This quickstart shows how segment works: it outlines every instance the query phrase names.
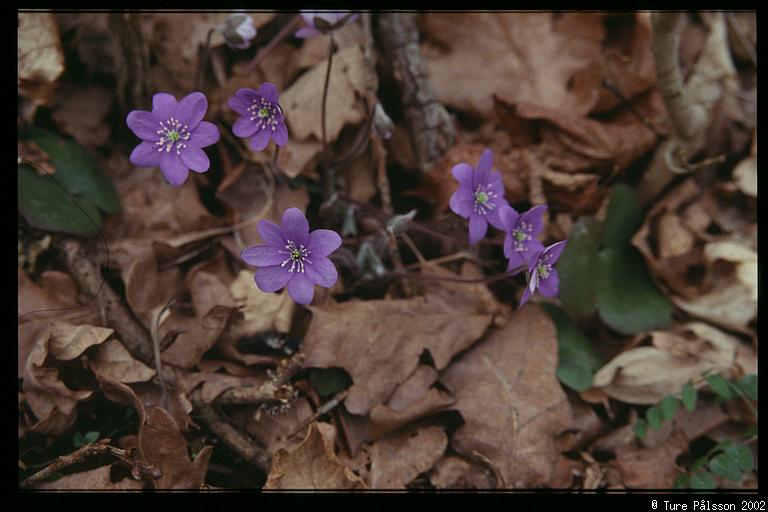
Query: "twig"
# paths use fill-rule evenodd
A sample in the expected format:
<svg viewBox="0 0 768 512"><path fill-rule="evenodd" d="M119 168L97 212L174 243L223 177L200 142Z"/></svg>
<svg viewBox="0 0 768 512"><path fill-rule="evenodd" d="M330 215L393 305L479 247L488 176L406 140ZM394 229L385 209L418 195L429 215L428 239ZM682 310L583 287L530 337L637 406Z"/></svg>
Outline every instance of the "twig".
<svg viewBox="0 0 768 512"><path fill-rule="evenodd" d="M427 261L424 257L421 252L415 244L407 234L406 232L402 232L401 236L403 240L416 257L420 265L426 265Z"/></svg>
<svg viewBox="0 0 768 512"><path fill-rule="evenodd" d="M229 389L217 397L215 401L218 405L250 404L271 402L275 401L286 402L293 398L293 388L288 385L291 379L301 370L303 362L303 356L300 352L295 354L290 358L282 359L276 370L274 377L260 386L249 386Z"/></svg>
<svg viewBox="0 0 768 512"><path fill-rule="evenodd" d="M322 153L323 167L323 196L324 202L329 201L333 196L335 185L335 173L333 168L330 164L327 144L326 121L326 111L327 97L333 57L333 50L334 46L333 31L330 35L329 53L324 84L321 108Z"/></svg>
<svg viewBox="0 0 768 512"><path fill-rule="evenodd" d="M299 433L311 423L332 410L336 407L345 399L350 390L346 389L339 393L330 400L324 404L310 417L304 420L300 425L295 428L288 434L287 439L290 439Z"/></svg>
<svg viewBox="0 0 768 512"><path fill-rule="evenodd" d="M202 399L200 391L196 390L189 397L193 405L213 433L223 441L227 446L244 459L261 470L264 474L268 474L270 470L270 456L267 451L257 445L246 435L236 429L222 416L216 410L213 405L205 403Z"/></svg>

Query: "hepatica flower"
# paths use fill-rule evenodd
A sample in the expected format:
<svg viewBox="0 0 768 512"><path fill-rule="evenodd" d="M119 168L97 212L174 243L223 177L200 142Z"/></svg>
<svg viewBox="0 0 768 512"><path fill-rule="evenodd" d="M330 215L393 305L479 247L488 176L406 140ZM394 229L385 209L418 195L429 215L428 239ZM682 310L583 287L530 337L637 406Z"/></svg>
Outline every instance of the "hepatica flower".
<svg viewBox="0 0 768 512"><path fill-rule="evenodd" d="M309 305L313 298L315 285L330 288L338 280L338 272L328 256L341 246L342 241L340 236L332 230L320 229L309 232L309 225L303 213L298 208L289 208L283 214L280 226L268 221L263 220L258 223L258 230L265 244L248 248L242 252L241 257L248 264L259 268L254 275L257 287L264 292L274 292L286 287L290 296L299 304Z"/></svg>
<svg viewBox="0 0 768 512"><path fill-rule="evenodd" d="M131 153L130 160L134 165L145 167L160 167L165 178L172 186L179 186L186 181L190 169L201 174L210 168L210 161L203 148L218 142L220 134L216 124L202 120L207 110L207 100L204 94L195 91L177 102L173 95L165 93L154 94L152 112L135 110L129 113L126 120L128 126L142 141Z"/></svg>
<svg viewBox="0 0 768 512"><path fill-rule="evenodd" d="M243 50L249 47L252 39L256 37L257 31L252 18L248 15L243 13L236 13L228 18L224 24L222 31L226 43L230 48Z"/></svg>
<svg viewBox="0 0 768 512"><path fill-rule="evenodd" d="M300 28L295 34L296 37L303 38L308 38L323 34L327 34L357 19L358 14L347 11L314 11L302 10L301 15L308 26Z"/></svg>
<svg viewBox="0 0 768 512"><path fill-rule="evenodd" d="M228 106L241 115L233 127L233 132L237 137L250 138L249 144L253 150L260 151L266 148L271 138L279 146L284 146L288 140L288 134L283 112L278 102L279 96L276 88L272 83L266 82L256 90L248 88L240 88L233 97L229 99Z"/></svg>
<svg viewBox="0 0 768 512"><path fill-rule="evenodd" d="M459 182L459 188L450 198L450 207L452 211L461 216L469 219L469 239L470 245L476 243L484 237L487 231L488 223L499 229L504 229L504 225L501 220L500 213L501 208L508 205L504 196L504 187L502 183L500 171L492 171L493 159L493 153L487 148L482 154L476 169L466 163L461 163L453 167L452 174Z"/></svg>
<svg viewBox="0 0 768 512"><path fill-rule="evenodd" d="M542 215L549 208L545 205L537 205L521 215L512 206L503 206L500 210L500 216L506 235L503 248L504 256L509 259L508 270L509 272L530 262L533 257L544 249L544 245L535 238L543 228Z"/></svg>
<svg viewBox="0 0 768 512"><path fill-rule="evenodd" d="M555 243L540 252L530 261L528 269L528 283L520 301L519 308L528 301L537 288L544 297L553 297L557 295L559 291L559 277L554 265L559 258L567 242L568 241L565 240Z"/></svg>

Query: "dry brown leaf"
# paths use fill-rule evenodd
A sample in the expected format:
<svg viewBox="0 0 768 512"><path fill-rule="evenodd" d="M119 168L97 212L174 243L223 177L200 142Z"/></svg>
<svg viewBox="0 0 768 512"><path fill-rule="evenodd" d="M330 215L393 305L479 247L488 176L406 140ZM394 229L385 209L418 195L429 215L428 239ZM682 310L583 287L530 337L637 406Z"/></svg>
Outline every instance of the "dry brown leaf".
<svg viewBox="0 0 768 512"><path fill-rule="evenodd" d="M285 291L279 294L262 292L255 284L254 277L254 271L248 270L241 270L234 281L230 284L229 289L235 305L243 314L243 318L233 324L233 328L243 336L257 334L269 330L273 330L286 333L290 330L295 304Z"/></svg>
<svg viewBox="0 0 768 512"><path fill-rule="evenodd" d="M266 376L254 376L238 377L221 373L207 372L188 372L177 369L175 373L177 381L182 390L188 395L195 389L202 384L201 395L203 402L209 403L216 399L220 394L229 389L234 388L249 387L253 386L257 387L266 382Z"/></svg>
<svg viewBox="0 0 768 512"><path fill-rule="evenodd" d="M687 449L688 445L683 435L677 435L669 439L660 445L652 448L645 448L633 451L619 453L616 459L609 462L609 466L618 469L622 480L626 487L636 489L646 488L661 489L671 489L675 479L680 473L676 463L677 457Z"/></svg>
<svg viewBox="0 0 768 512"><path fill-rule="evenodd" d="M162 270L158 269L156 254L148 244L131 243L129 242L121 246L134 246L130 251L131 257L126 266L122 268L122 278L125 284L125 294L126 300L135 314L139 317L146 327L150 327L153 320L153 309L166 304L182 290L181 271L175 266ZM139 249L143 246L143 250Z"/></svg>
<svg viewBox="0 0 768 512"><path fill-rule="evenodd" d="M297 433L293 438L287 440L287 436L313 415L313 411L306 398L300 397L290 403L290 407L287 411L273 415L261 410L254 413L254 409L246 410L245 429L254 441L266 449L268 453L273 454L280 449L292 449L301 439L302 432Z"/></svg>
<svg viewBox="0 0 768 512"><path fill-rule="evenodd" d="M139 490L143 489L141 483L131 478L124 478L114 483L111 478L111 471L112 465L106 465L95 469L66 475L53 482L47 483L40 483L34 486L34 489L43 490L56 490L60 491L67 490L92 491L118 491Z"/></svg>
<svg viewBox="0 0 768 512"><path fill-rule="evenodd" d="M657 446L668 440L672 434L682 434L685 440L690 442L728 421L728 417L722 410L719 404L711 403L699 403L694 411L689 411L684 408L680 407L671 421L665 421L660 429L649 429L642 441L644 446L649 447Z"/></svg>
<svg viewBox="0 0 768 512"><path fill-rule="evenodd" d="M335 435L335 430L331 425L319 423L313 423L310 427L306 437L297 447L289 451L281 449L276 452L272 461L272 466L263 490L282 490L299 489L303 490L362 489L366 488L365 483L341 462L335 454L332 439Z"/></svg>
<svg viewBox="0 0 768 512"><path fill-rule="evenodd" d="M456 400L448 393L434 388L429 390L420 398L399 409L394 409L382 404L377 405L370 411L370 439L376 439L405 425L419 418L424 417L449 408Z"/></svg>
<svg viewBox="0 0 768 512"><path fill-rule="evenodd" d="M733 171L733 177L736 184L743 193L752 197L757 197L757 137L755 131L753 138L753 143L751 152L749 156L737 164Z"/></svg>
<svg viewBox="0 0 768 512"><path fill-rule="evenodd" d="M297 71L312 67L326 60L328 56L329 46L329 38L325 37L314 37L305 39L295 58L290 64L290 68L295 69ZM334 31L334 46L338 49L340 49L355 45L363 45L365 42L361 23L350 23Z"/></svg>
<svg viewBox="0 0 768 512"><path fill-rule="evenodd" d="M453 455L446 455L436 462L430 473L430 480L437 489L491 489L494 485L494 478L490 470L470 461L465 460L464 458Z"/></svg>
<svg viewBox="0 0 768 512"><path fill-rule="evenodd" d="M427 39L446 49L442 51L425 51L430 76L440 101L450 107L488 117L493 107L492 95L502 93L515 102L520 101L544 105L557 105L560 112L581 115L588 113L596 104L602 72L602 60L600 44L604 34L600 13L524 13L474 12L470 13L428 13L423 16L423 31Z"/></svg>
<svg viewBox="0 0 768 512"><path fill-rule="evenodd" d="M139 419L139 425L144 424L146 417L146 413L144 405L136 393L130 387L125 384L104 379L99 380L99 389L103 392L105 397L114 402L133 407L136 411Z"/></svg>
<svg viewBox="0 0 768 512"><path fill-rule="evenodd" d="M371 467L369 477L370 487L374 489L402 489L417 476L433 467L435 463L442 457L448 442L447 436L440 426L430 426L419 429L413 429L385 436L374 443L370 450Z"/></svg>
<svg viewBox="0 0 768 512"><path fill-rule="evenodd" d="M52 117L62 131L70 135L80 144L86 147L92 148L103 145L110 140L111 130L110 125L105 122L105 118L112 108L114 101L114 90L96 86L78 87L70 86L58 95L62 98L52 113Z"/></svg>
<svg viewBox="0 0 768 512"><path fill-rule="evenodd" d="M529 305L513 313L504 328L493 331L481 342L441 373L441 380L453 393L457 400L455 407L466 421L453 436L451 444L458 452L470 458L476 458L475 452L491 461L498 469L507 485L516 488L542 486L549 478L557 461L554 437L572 424L571 408L556 376L557 358L557 338L555 328L548 316L537 306Z"/></svg>
<svg viewBox="0 0 768 512"><path fill-rule="evenodd" d="M50 355L61 361L66 361L76 358L91 346L101 344L114 332L112 329L87 325L73 325L63 322L55 322L52 327L51 335L48 346Z"/></svg>
<svg viewBox="0 0 768 512"><path fill-rule="evenodd" d="M734 365L739 341L702 323L689 323L684 328L694 333L694 340L680 336L671 341L669 333L661 333L660 346L645 346L633 348L618 355L595 373L592 387L599 388L611 397L624 402L638 404L655 404L668 394L677 394L687 381L696 381L705 371L716 372L731 371Z"/></svg>
<svg viewBox="0 0 768 512"><path fill-rule="evenodd" d="M99 379L127 383L144 382L152 378L156 372L131 356L131 355L117 339L110 339L96 348L89 362L90 368Z"/></svg>
<svg viewBox="0 0 768 512"><path fill-rule="evenodd" d="M407 379L414 371L424 350L428 350L439 370L446 367L452 357L474 343L491 323L494 315L500 309L485 285L452 285L440 283L431 286L425 296L408 299L390 300L354 301L337 304L309 307L314 314L302 348L305 356L305 367L343 367L354 380L344 405L352 414L366 414L376 405L384 402L398 385Z"/></svg>
<svg viewBox="0 0 768 512"><path fill-rule="evenodd" d="M162 471L162 477L154 482L156 489L176 489L199 490L204 481L213 447L208 445L198 453L193 462L189 457L187 450L187 444L174 420L167 411L158 407L153 407L147 415L146 421L139 429L138 447L144 460Z"/></svg>
<svg viewBox="0 0 768 512"><path fill-rule="evenodd" d="M326 112L326 126L328 142L335 140L343 127L347 124L355 124L365 119L367 113L364 100L368 93L374 92L378 86L377 74L370 68L359 45L353 45L341 49L334 55L328 89ZM322 140L321 114L321 106L318 100L322 95L327 65L327 59L316 65L301 77L280 96L291 140L305 141L312 135L316 141Z"/></svg>
<svg viewBox="0 0 768 512"><path fill-rule="evenodd" d="M59 33L53 14L49 12L19 12L17 33L18 81L19 93L38 104L45 105L49 102L55 89L57 80L64 70L64 58Z"/></svg>
<svg viewBox="0 0 768 512"><path fill-rule="evenodd" d="M406 380L396 388L386 402L386 406L393 411L401 411L416 401L422 398L429 390L432 385L437 381L439 374L431 365L420 364Z"/></svg>

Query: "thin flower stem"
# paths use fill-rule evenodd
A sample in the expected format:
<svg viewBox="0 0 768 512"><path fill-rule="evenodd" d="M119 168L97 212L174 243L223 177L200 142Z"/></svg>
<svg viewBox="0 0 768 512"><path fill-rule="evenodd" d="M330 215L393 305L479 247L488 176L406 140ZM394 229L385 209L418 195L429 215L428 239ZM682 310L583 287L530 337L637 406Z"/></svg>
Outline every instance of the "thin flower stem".
<svg viewBox="0 0 768 512"><path fill-rule="evenodd" d="M266 46L261 49L250 63L246 67L247 72L252 72L264 59L275 46L293 32L295 26L299 24L301 20L301 16L297 14L280 30Z"/></svg>
<svg viewBox="0 0 768 512"><path fill-rule="evenodd" d="M210 52L210 47L212 36L215 31L219 29L218 27L214 27L208 31L205 44L202 55L198 63L195 81L195 90L200 91L202 86L202 82L204 71L205 66L208 60Z"/></svg>
<svg viewBox="0 0 768 512"><path fill-rule="evenodd" d="M327 144L326 117L326 108L328 91L333 57L333 50L334 44L333 33L331 32L330 37L329 54L323 91L321 112L322 148L323 170L323 190L324 200L327 201L333 196L334 188L334 173L332 168L329 164L329 160Z"/></svg>

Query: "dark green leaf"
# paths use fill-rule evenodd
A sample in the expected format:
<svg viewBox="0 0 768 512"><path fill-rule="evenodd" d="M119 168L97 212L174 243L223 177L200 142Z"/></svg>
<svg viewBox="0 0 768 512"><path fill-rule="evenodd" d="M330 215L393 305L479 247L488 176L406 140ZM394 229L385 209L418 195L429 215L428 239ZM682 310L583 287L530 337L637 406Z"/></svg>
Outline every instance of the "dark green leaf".
<svg viewBox="0 0 768 512"><path fill-rule="evenodd" d="M691 464L690 470L693 471L703 467L707 464L708 460L709 460L707 456L702 456L698 458Z"/></svg>
<svg viewBox="0 0 768 512"><path fill-rule="evenodd" d="M593 375L595 371L601 367L603 363L600 353L595 349L593 345L579 330L566 313L559 308L551 304L542 304L542 306L552 319L555 324L558 335L558 366L557 375L563 384L577 391L582 391L592 386Z"/></svg>
<svg viewBox="0 0 768 512"><path fill-rule="evenodd" d="M333 396L350 386L352 382L347 372L339 368L330 368L326 369L320 368L313 368L310 372L310 384L317 393L324 397L328 397Z"/></svg>
<svg viewBox="0 0 768 512"><path fill-rule="evenodd" d="M725 449L725 454L731 458L742 472L751 472L754 467L753 454L749 447L742 444L735 444Z"/></svg>
<svg viewBox="0 0 768 512"><path fill-rule="evenodd" d="M633 427L633 431L638 438L643 439L647 432L647 425L646 421L642 419L638 419Z"/></svg>
<svg viewBox="0 0 768 512"><path fill-rule="evenodd" d="M707 382L709 386L717 395L726 400L734 399L734 394L730 387L728 382L725 378L718 374L712 374L705 377Z"/></svg>
<svg viewBox="0 0 768 512"><path fill-rule="evenodd" d="M708 465L711 471L715 474L733 481L738 482L741 480L741 471L738 464L726 453L721 453L711 460Z"/></svg>
<svg viewBox="0 0 768 512"><path fill-rule="evenodd" d="M758 397L758 383L756 374L746 374L734 384L741 392L740 394L742 394L753 400L757 401Z"/></svg>
<svg viewBox="0 0 768 512"><path fill-rule="evenodd" d="M642 214L639 208L632 189L626 185L621 184L614 187L607 207L602 242L605 247L619 247L628 245L632 237L639 228L642 222Z"/></svg>
<svg viewBox="0 0 768 512"><path fill-rule="evenodd" d="M715 489L716 485L710 473L704 470L700 470L692 473L689 480L690 484L690 488L695 489Z"/></svg>
<svg viewBox="0 0 768 512"><path fill-rule="evenodd" d="M83 436L84 444L88 444L93 443L99 439L100 432L96 431L89 431Z"/></svg>
<svg viewBox="0 0 768 512"><path fill-rule="evenodd" d="M559 297L565 309L575 318L586 318L594 313L596 304L595 285L598 245L600 236L601 224L592 217L585 217L576 222L571 229L567 244L561 256L556 265L560 279Z"/></svg>
<svg viewBox="0 0 768 512"><path fill-rule="evenodd" d="M668 395L664 397L660 403L661 412L665 420L669 420L673 419L679 405L679 401L678 398L672 395Z"/></svg>
<svg viewBox="0 0 768 512"><path fill-rule="evenodd" d="M672 309L668 299L660 293L651 280L642 257L638 251L629 246L606 248L598 253L599 270L596 284L597 306L600 317L611 328L623 334L633 334L644 331L657 329L670 322Z"/></svg>
<svg viewBox="0 0 768 512"><path fill-rule="evenodd" d="M86 150L74 141L62 138L53 133L38 127L28 127L21 137L32 141L50 156L51 163L55 166L55 176L70 194L84 198L107 213L116 213L120 208L119 199L110 179L106 176Z"/></svg>
<svg viewBox="0 0 768 512"><path fill-rule="evenodd" d="M683 473L683 474L678 475L673 484L673 489L685 489L689 488L689 478L687 474Z"/></svg>
<svg viewBox="0 0 768 512"><path fill-rule="evenodd" d="M660 409L656 406L651 406L646 412L646 418L650 427L654 429L660 428L663 422L663 417Z"/></svg>
<svg viewBox="0 0 768 512"><path fill-rule="evenodd" d="M83 446L86 443L82 434L78 431L79 432L76 432L73 438L73 445L78 448Z"/></svg>
<svg viewBox="0 0 768 512"><path fill-rule="evenodd" d="M66 233L77 235L90 236L98 232L97 226L101 224L101 217L98 211L91 202L84 198L72 199L57 185L52 177L38 175L31 167L21 164L18 168L18 202L19 210L27 221L33 226L41 229ZM79 204L82 210L76 205L75 201Z"/></svg>
<svg viewBox="0 0 768 512"><path fill-rule="evenodd" d="M689 382L683 386L682 391L682 401L685 407L689 411L694 411L696 407L697 397L697 391L695 387Z"/></svg>
<svg viewBox="0 0 768 512"><path fill-rule="evenodd" d="M757 425L750 425L745 431L743 435L746 438L757 437L758 433Z"/></svg>

